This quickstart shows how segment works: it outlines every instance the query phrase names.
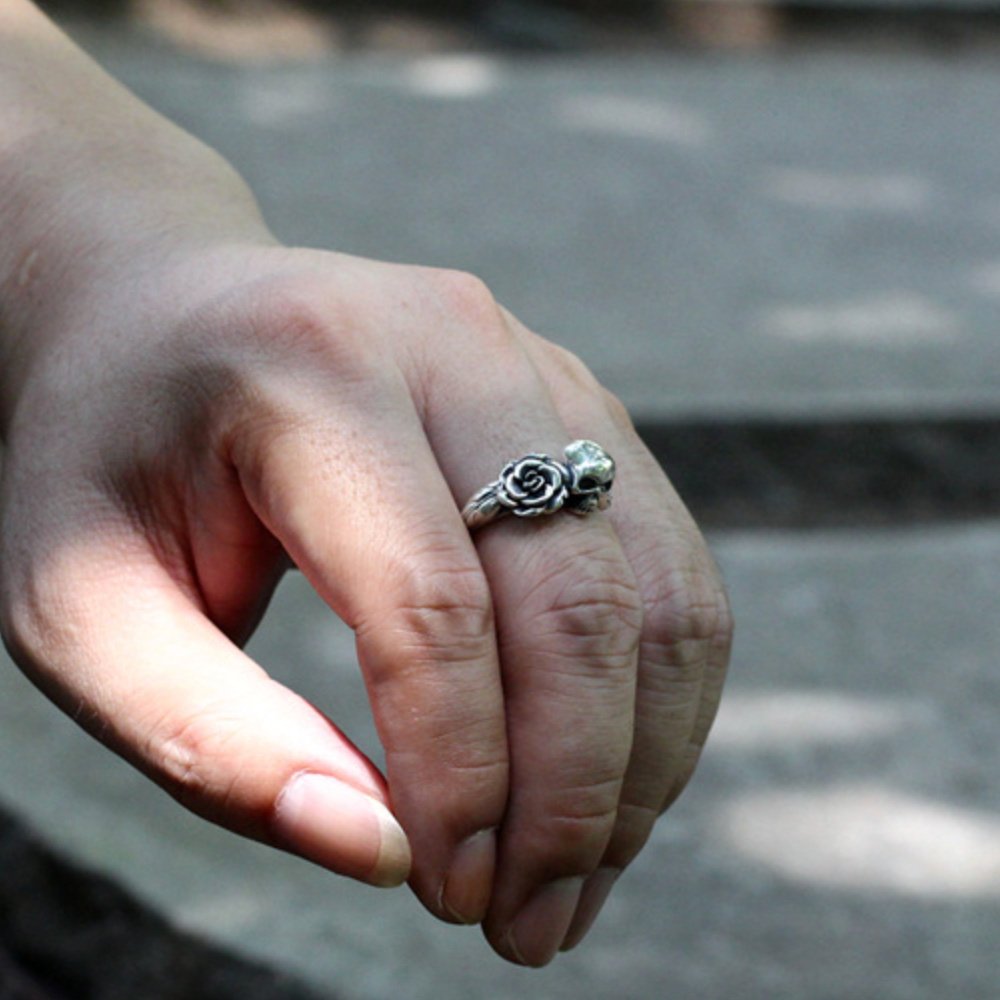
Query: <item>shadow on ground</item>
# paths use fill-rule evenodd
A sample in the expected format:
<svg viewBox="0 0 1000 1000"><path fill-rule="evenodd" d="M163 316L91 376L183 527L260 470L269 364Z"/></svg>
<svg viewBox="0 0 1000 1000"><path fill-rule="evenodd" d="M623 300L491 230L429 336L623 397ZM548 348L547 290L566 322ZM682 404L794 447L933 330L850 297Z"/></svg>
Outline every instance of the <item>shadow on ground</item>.
<svg viewBox="0 0 1000 1000"><path fill-rule="evenodd" d="M316 1000L317 995L282 973L251 963L180 932L109 879L72 864L52 852L33 833L8 814L0 811L0 997L4 1000L264 1000Z"/></svg>

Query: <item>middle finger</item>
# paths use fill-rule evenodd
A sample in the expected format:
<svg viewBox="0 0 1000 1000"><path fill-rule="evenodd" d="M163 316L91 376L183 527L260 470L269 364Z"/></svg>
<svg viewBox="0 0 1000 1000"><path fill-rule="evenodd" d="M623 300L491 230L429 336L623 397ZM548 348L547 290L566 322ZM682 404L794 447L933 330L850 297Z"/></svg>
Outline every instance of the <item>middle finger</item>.
<svg viewBox="0 0 1000 1000"><path fill-rule="evenodd" d="M510 517L477 533L476 543L493 596L502 673L511 768L510 797L500 836L499 862L485 931L496 949L509 958L532 966L548 963L564 939L584 881L598 866L613 830L632 741L637 653L642 614L637 583L610 521L602 517L581 519L563 514L527 520ZM545 452L559 459L570 437L536 368L499 318L490 338L449 339L449 352L433 352L438 365L422 374L423 418L433 449L459 503L498 475L505 462L531 452ZM488 374L471 392L467 376L471 366Z"/></svg>

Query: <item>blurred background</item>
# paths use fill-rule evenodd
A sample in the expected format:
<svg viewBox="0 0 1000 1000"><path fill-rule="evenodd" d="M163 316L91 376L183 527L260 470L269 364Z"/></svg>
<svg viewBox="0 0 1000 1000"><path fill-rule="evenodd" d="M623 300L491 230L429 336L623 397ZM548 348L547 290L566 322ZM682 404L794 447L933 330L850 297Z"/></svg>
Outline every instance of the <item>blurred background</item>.
<svg viewBox="0 0 1000 1000"><path fill-rule="evenodd" d="M275 231L286 241L477 272L526 323L579 353L624 401L710 537L731 589L738 629L731 686L697 778L620 885L585 947L539 973L496 960L476 932L436 925L404 891L380 895L216 830L189 816L61 717L8 665L0 673L0 797L11 814L0 823L0 997L486 999L860 998L907 1000L1000 997L1000 614L1000 6L991 0L816 0L807 4L652 0L349 0L54 0L47 7L103 64L149 102L224 152L251 182ZM349 635L296 577L286 581L251 648L270 671L313 699L379 759Z"/></svg>

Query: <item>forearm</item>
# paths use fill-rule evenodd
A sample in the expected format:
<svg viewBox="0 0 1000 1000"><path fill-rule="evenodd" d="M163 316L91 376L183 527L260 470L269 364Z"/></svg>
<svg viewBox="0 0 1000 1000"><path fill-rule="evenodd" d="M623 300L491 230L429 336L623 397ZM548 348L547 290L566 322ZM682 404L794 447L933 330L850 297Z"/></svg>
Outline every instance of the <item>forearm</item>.
<svg viewBox="0 0 1000 1000"><path fill-rule="evenodd" d="M153 240L171 244L204 238L207 233L224 234L227 238L266 238L266 228L254 205L253 196L230 165L215 152L149 108L107 74L27 0L2 0L0 7L0 225L0 421L20 369L24 338L31 337L38 309L53 308ZM191 189L199 191L202 211L191 213Z"/></svg>

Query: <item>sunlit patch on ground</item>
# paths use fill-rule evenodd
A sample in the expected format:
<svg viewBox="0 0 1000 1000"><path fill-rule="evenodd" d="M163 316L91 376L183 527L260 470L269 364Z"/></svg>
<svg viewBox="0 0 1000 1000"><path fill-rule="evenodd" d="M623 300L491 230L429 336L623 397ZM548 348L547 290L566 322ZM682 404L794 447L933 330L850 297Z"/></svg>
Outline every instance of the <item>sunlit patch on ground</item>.
<svg viewBox="0 0 1000 1000"><path fill-rule="evenodd" d="M929 184L921 178L905 174L846 174L828 171L780 168L765 174L762 184L764 194L776 200L802 207L840 211L911 212L925 208L930 200L931 192Z"/></svg>
<svg viewBox="0 0 1000 1000"><path fill-rule="evenodd" d="M565 126L584 132L621 136L692 147L702 147L712 139L712 129L704 117L691 110L664 102L648 100L625 96L581 94L568 98L562 102L557 111L558 118Z"/></svg>
<svg viewBox="0 0 1000 1000"><path fill-rule="evenodd" d="M277 71L277 75L258 78L247 85L240 95L243 112L249 122L264 127L287 127L305 117L320 115L328 119L336 113L339 102L320 78L298 74L288 75Z"/></svg>
<svg viewBox="0 0 1000 1000"><path fill-rule="evenodd" d="M933 722L933 712L917 699L875 698L834 692L776 691L757 694L730 692L723 701L712 734L712 750L781 749L790 751L804 746L846 743L890 736L904 729Z"/></svg>
<svg viewBox="0 0 1000 1000"><path fill-rule="evenodd" d="M718 832L727 847L789 879L815 886L931 898L1000 898L1000 815L927 799L875 784L853 785L753 793L742 796L721 810Z"/></svg>
<svg viewBox="0 0 1000 1000"><path fill-rule="evenodd" d="M463 99L484 96L496 89L502 78L501 66L494 60L480 55L464 55L460 56L445 56L421 59L407 69L406 78L410 89L414 92L431 97Z"/></svg>
<svg viewBox="0 0 1000 1000"><path fill-rule="evenodd" d="M975 268L970 275L969 284L974 291L990 299L1000 299L1000 261L994 261Z"/></svg>
<svg viewBox="0 0 1000 1000"><path fill-rule="evenodd" d="M789 341L857 343L878 346L904 346L914 343L951 342L961 335L960 323L956 315L923 295L907 291L887 291L867 298L826 304L778 306L764 312L761 325L767 334Z"/></svg>

